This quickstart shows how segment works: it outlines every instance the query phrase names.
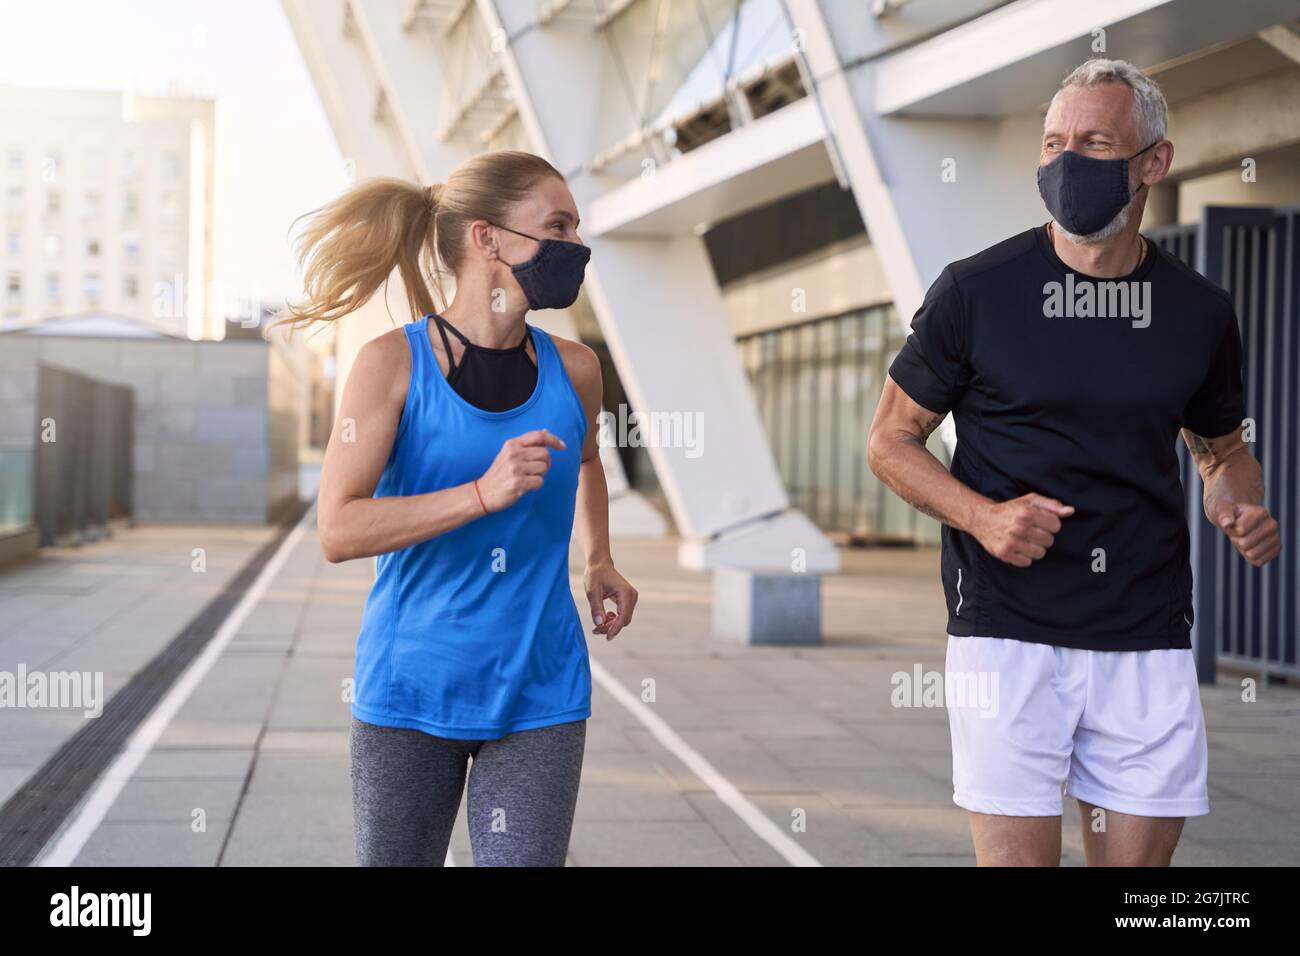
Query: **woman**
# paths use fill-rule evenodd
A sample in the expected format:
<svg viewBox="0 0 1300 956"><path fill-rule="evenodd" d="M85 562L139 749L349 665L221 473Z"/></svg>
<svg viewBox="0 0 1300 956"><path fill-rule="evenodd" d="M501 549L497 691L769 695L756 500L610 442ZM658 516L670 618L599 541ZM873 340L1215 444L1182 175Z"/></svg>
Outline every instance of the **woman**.
<svg viewBox="0 0 1300 956"><path fill-rule="evenodd" d="M547 161L526 152L498 151L477 156L428 189L396 179L369 179L311 215L299 242L307 302L290 310L291 325L337 320L362 305L398 268L415 321L366 343L349 375L324 462L317 517L323 555L333 563L378 554L377 577L367 600L357 647L350 744L355 834L360 865L442 865L468 770L468 819L475 865L563 865L567 851L590 711L591 682L586 642L569 586L568 551L573 524L586 559L585 586L596 632L611 640L630 622L638 595L612 564L607 535L608 496L596 440L602 383L598 359L588 347L550 335L524 320L528 309L567 308L576 298L590 250L578 238L576 206L563 178ZM429 282L446 304L439 273L455 273L455 301L436 313Z"/></svg>

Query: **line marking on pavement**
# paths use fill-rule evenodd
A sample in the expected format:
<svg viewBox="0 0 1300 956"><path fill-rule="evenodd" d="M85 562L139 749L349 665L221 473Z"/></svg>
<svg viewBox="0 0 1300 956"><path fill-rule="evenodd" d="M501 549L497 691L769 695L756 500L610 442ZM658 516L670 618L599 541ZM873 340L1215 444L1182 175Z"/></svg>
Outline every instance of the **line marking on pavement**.
<svg viewBox="0 0 1300 956"><path fill-rule="evenodd" d="M646 727L659 742L679 759L715 793L722 802L788 862L795 866L818 867L823 865L787 833L778 826L698 752L688 744L657 714L608 672L599 662L592 660L590 664L593 677L598 684Z"/></svg>
<svg viewBox="0 0 1300 956"><path fill-rule="evenodd" d="M140 724L119 755L109 766L81 805L76 815L54 842L34 863L38 866L70 866L102 822L118 796L178 712L207 674L263 596L294 548L304 535L314 511L314 507L308 507L299 522L287 536L209 642L190 664L154 709Z"/></svg>

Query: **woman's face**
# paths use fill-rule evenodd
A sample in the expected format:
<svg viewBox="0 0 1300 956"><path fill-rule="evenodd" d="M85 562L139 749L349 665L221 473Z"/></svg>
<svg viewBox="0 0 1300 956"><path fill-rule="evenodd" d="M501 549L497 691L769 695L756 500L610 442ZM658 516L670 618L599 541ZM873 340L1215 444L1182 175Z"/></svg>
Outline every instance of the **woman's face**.
<svg viewBox="0 0 1300 956"><path fill-rule="evenodd" d="M566 184L555 177L547 177L537 183L527 198L516 206L511 215L502 225L540 239L551 239L582 243L578 230L580 219L574 200ZM522 262L537 252L537 243L527 238L503 230L499 235L502 259L512 263Z"/></svg>

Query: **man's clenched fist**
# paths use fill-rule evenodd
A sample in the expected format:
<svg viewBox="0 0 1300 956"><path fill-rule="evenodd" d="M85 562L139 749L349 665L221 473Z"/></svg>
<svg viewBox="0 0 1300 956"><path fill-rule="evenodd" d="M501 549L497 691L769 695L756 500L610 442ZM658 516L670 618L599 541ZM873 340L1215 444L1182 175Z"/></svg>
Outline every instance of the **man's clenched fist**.
<svg viewBox="0 0 1300 956"><path fill-rule="evenodd" d="M1074 507L1034 492L1020 497L988 506L979 517L973 532L985 550L1000 560L1018 567L1028 567L1033 561L1043 558L1054 541L1054 537L1061 527L1061 518L1074 514Z"/></svg>

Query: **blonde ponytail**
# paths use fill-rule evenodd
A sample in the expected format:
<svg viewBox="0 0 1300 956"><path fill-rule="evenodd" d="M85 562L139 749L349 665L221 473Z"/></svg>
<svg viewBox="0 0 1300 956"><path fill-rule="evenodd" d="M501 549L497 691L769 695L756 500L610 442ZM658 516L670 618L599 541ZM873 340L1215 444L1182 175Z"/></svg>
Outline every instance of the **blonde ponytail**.
<svg viewBox="0 0 1300 956"><path fill-rule="evenodd" d="M524 151L500 150L475 155L451 173L445 183L423 187L405 180L385 176L364 180L333 201L298 218L307 222L294 245L303 274L305 301L287 306L287 317L279 320L293 328L323 321L335 321L363 306L397 267L414 320L448 306L441 279L446 270L454 271L463 259L467 226L477 219L504 222L514 206L525 199L539 180L549 176L564 178L548 161Z"/></svg>

